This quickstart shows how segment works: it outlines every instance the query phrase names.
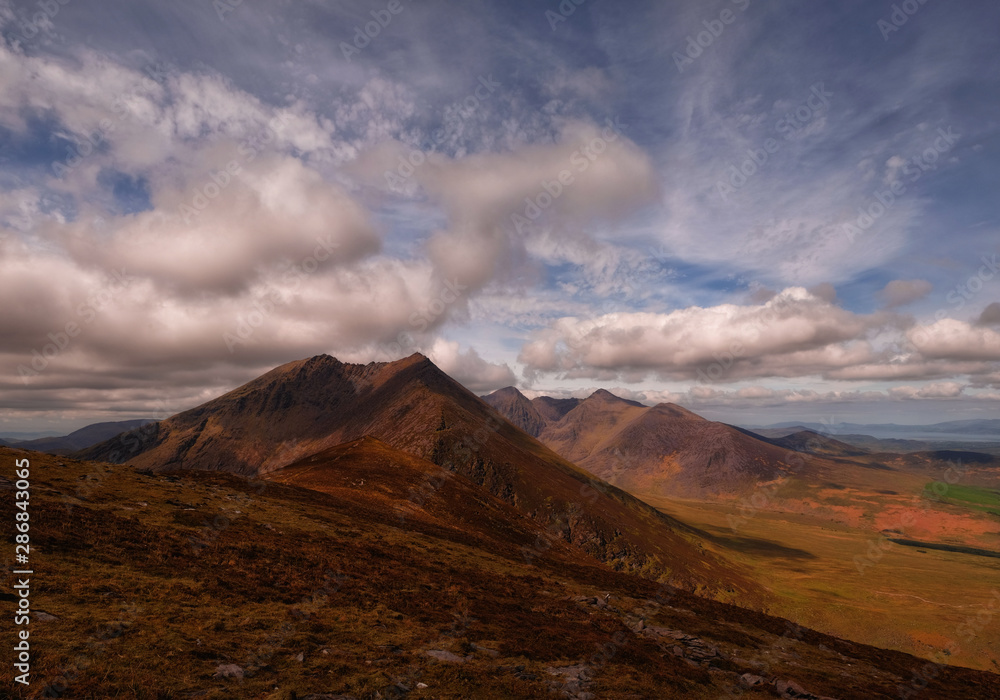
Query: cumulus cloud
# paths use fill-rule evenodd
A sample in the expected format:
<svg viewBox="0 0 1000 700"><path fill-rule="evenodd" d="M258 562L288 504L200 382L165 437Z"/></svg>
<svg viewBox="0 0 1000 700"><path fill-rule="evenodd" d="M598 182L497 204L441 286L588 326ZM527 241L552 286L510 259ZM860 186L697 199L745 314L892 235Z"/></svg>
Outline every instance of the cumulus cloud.
<svg viewBox="0 0 1000 700"><path fill-rule="evenodd" d="M850 30L837 15L802 15L767 56L746 49L771 12L746 17L748 31L699 58L696 80L635 60L702 22L697 3L667 3L636 9L635 22L603 21L615 8L594 6L594 21L540 40L508 6L415 5L392 41L375 41L354 61L345 61L329 28L350 27L369 10L359 5L287 5L279 14L248 6L222 24L142 0L124 15L113 4L64 5L33 39L23 39L24 12L0 0L0 291L7 302L0 315L0 423L20 411L79 417L158 412L161 397L180 410L288 360L325 351L353 361L391 360L422 349L478 390L512 382L509 367L482 348L508 352L495 338L528 338L520 352L528 376L633 384L651 378L716 381L687 391L636 392L724 406L855 400L865 391L826 392L830 384L898 383L897 403L962 384L964 402L1000 386L995 333L1000 324L996 303L966 323L914 318L896 313L934 289L951 288L979 311L996 267L994 230L966 223L990 219L928 177L913 187L912 160L936 142L949 122L973 151L993 136L992 108L989 71L966 70L993 41L980 17L952 11L934 34L956 60L940 71L932 43L907 44L899 61L866 60L882 69L858 74L854 57L799 44L819 27ZM861 312L879 280L919 261L922 280L896 280L881 291L885 306L873 315ZM769 80L777 53L801 58L787 82ZM768 377L795 378L800 389L724 386ZM785 117L818 95L802 128L778 130ZM962 92L962 110L949 105L957 75L970 76L982 89ZM957 168L963 149L936 160L941 173ZM780 146L762 163L752 157L770 138ZM580 46L596 46L605 58L597 66ZM939 230L961 230L962 247ZM20 376L24 366L44 365L37 375ZM886 204L890 184L907 188ZM462 345L445 341L460 324Z"/></svg>
<svg viewBox="0 0 1000 700"><path fill-rule="evenodd" d="M967 323L953 319L944 319L928 325L915 327L907 332L907 337L925 358L935 359L1000 361L1000 333L989 328L975 327Z"/></svg>
<svg viewBox="0 0 1000 700"><path fill-rule="evenodd" d="M886 320L880 316L861 316L840 308L802 288L789 288L760 305L726 304L710 308L693 307L665 314L645 313L613 313L592 319L562 318L538 333L522 348L519 360L532 372L562 372L572 376L596 376L628 370L643 370L662 377L691 379L706 374L711 379L735 379L757 376L799 376L862 363L875 356L865 335Z"/></svg>
<svg viewBox="0 0 1000 700"><path fill-rule="evenodd" d="M889 394L894 397L913 399L914 398L929 398L933 399L942 398L955 398L961 395L966 386L956 382L941 382L927 385L920 387L908 386L894 387L889 390Z"/></svg>
<svg viewBox="0 0 1000 700"><path fill-rule="evenodd" d="M438 338L428 352L428 356L438 367L471 390L476 391L487 392L515 384L515 376L512 370L507 364L486 362L472 347L462 352L458 343Z"/></svg>
<svg viewBox="0 0 1000 700"><path fill-rule="evenodd" d="M388 187L385 172L393 173L403 186L412 181L433 201L441 205L448 215L448 228L434 233L428 242L428 254L444 279L454 278L476 290L510 272L523 249L519 239L546 227L578 236L587 224L619 218L652 201L658 191L658 180L651 159L623 134L620 126L612 122L602 126L571 121L563 126L558 143L530 146L508 153L480 153L458 158L415 152L399 143L385 143L362 154L351 166L352 172L370 184Z"/></svg>
<svg viewBox="0 0 1000 700"><path fill-rule="evenodd" d="M378 250L379 240L366 211L342 190L294 157L261 154L249 162L233 144L216 148L195 167L180 174L180 181L153 179L153 210L109 220L109 231L94 230L90 225L55 225L49 237L60 242L81 265L97 265L109 270L123 268L156 281L159 286L186 294L233 293L244 291L257 280L263 269L280 260L297 261L313 254L328 266L355 261Z"/></svg>
<svg viewBox="0 0 1000 700"><path fill-rule="evenodd" d="M914 302L924 298L932 291L933 285L926 280L915 279L911 280L895 280L888 283L884 289L879 292L879 296L881 297L886 308L894 309Z"/></svg>

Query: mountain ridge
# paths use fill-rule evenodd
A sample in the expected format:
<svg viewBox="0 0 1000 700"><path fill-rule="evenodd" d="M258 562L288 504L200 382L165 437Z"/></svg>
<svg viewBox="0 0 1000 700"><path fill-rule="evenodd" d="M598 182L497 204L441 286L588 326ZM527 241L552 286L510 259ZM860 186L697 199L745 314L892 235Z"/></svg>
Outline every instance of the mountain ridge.
<svg viewBox="0 0 1000 700"><path fill-rule="evenodd" d="M86 459L127 462L151 470L200 469L266 477L307 457L369 435L394 448L462 475L484 490L549 528L551 539L562 539L618 569L677 579L679 585L762 600L767 593L740 573L740 568L718 557L699 532L588 473L516 427L479 398L453 380L420 354L391 363L347 364L325 355L287 363L213 400L159 422L150 437L135 453L122 457L114 440L85 450L79 456ZM543 541L536 547L542 555L550 545Z"/></svg>
<svg viewBox="0 0 1000 700"><path fill-rule="evenodd" d="M564 457L604 479L629 491L674 496L699 497L707 494L737 496L780 477L788 468L789 449L726 424L710 421L683 407L668 402L650 406L619 397L602 389L577 402L561 415L550 418L538 433L539 440ZM501 402L489 394L485 400L502 412L511 404L510 391L506 391Z"/></svg>

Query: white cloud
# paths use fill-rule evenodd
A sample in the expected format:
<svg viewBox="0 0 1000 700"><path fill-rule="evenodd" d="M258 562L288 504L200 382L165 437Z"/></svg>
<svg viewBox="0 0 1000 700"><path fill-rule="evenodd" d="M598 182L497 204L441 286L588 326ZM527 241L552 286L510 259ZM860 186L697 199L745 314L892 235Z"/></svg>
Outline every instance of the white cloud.
<svg viewBox="0 0 1000 700"><path fill-rule="evenodd" d="M366 211L337 186L325 181L319 174L294 157L257 155L252 162L240 155L236 144L223 144L208 150L195 166L172 177L165 175L152 179L154 210L108 220L110 231L96 231L86 224L55 227L51 233L81 265L97 264L106 269L126 268L135 274L154 279L163 289L174 289L186 295L219 292L230 294L244 290L258 278L263 269L283 260L296 261L313 254L329 266L354 261L377 250L380 242Z"/></svg>
<svg viewBox="0 0 1000 700"><path fill-rule="evenodd" d="M513 372L508 365L501 363L491 363L482 359L474 349L470 348L462 352L458 343L438 338L428 352L428 356L438 367L472 391L487 392L515 384L516 380Z"/></svg>
<svg viewBox="0 0 1000 700"><path fill-rule="evenodd" d="M801 288L789 288L762 304L746 306L727 304L709 308L693 307L665 314L645 313L614 313L587 320L571 317L559 319L547 329L537 332L522 349L520 359L531 372L566 372L577 376L630 369L648 371L664 377L695 378L706 372L710 378L732 380L755 376L793 376L822 373L830 368L848 366L872 359L875 355L865 339L868 332L886 320L879 316L862 316L843 310Z"/></svg>
<svg viewBox="0 0 1000 700"><path fill-rule="evenodd" d="M966 387L960 383L954 382L941 382L927 385L920 387L910 386L894 387L889 390L889 394L894 397L912 399L927 398L931 399L944 398L955 398L961 395Z"/></svg>
<svg viewBox="0 0 1000 700"><path fill-rule="evenodd" d="M1000 361L1000 333L989 328L975 327L967 323L953 319L944 319L928 325L915 327L907 331L907 337L924 357L934 359Z"/></svg>
<svg viewBox="0 0 1000 700"><path fill-rule="evenodd" d="M510 153L482 153L455 159L439 156L417 161L411 176L432 201L439 203L448 214L449 229L433 233L428 243L429 254L444 279L456 278L476 290L509 273L520 257L519 234L528 235L546 226L569 235L579 235L586 225L621 217L650 202L657 191L657 178L650 159L616 127L572 122L565 124L559 144L529 146ZM384 171L394 171L400 159L411 152L400 144L385 144L366 152L353 164L353 170L369 183L384 186Z"/></svg>

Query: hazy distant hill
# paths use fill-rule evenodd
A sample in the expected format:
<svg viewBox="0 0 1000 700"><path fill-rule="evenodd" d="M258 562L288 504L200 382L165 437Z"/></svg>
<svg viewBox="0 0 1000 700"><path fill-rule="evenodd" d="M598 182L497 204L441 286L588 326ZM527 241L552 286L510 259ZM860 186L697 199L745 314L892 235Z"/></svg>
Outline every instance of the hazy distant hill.
<svg viewBox="0 0 1000 700"><path fill-rule="evenodd" d="M98 423L86 426L65 436L45 437L19 441L15 443L19 448L51 453L56 454L67 454L90 447L99 443L110 439L130 430L155 422L149 418L123 421Z"/></svg>
<svg viewBox="0 0 1000 700"><path fill-rule="evenodd" d="M870 451L859 447L810 430L802 430L781 437L769 438L768 442L787 449L817 455L833 457L855 457L870 454Z"/></svg>
<svg viewBox="0 0 1000 700"><path fill-rule="evenodd" d="M975 419L967 420L949 421L924 425L872 424L841 423L831 424L792 422L778 423L758 428L748 428L762 435L780 437L780 431L790 429L790 433L806 430L837 436L852 434L868 435L878 438L900 435L906 436L944 434L978 436L995 436L1000 442L1000 419Z"/></svg>

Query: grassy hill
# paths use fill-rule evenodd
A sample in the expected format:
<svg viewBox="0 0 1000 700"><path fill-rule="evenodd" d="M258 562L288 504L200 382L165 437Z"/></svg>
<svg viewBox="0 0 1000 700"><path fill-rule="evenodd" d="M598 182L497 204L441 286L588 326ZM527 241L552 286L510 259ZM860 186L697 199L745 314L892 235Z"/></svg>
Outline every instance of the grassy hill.
<svg viewBox="0 0 1000 700"><path fill-rule="evenodd" d="M912 657L841 640L788 624L785 620L696 597L668 586L623 573L559 547L542 549L528 562L520 549L517 528L491 539L450 526L442 508L453 496L442 487L442 500L415 504L402 528L398 510L369 497L352 474L345 446L345 465L331 475L335 494L217 471L141 472L127 466L85 462L0 447L0 461L27 456L33 461L32 524L35 578L33 694L50 686L67 698L231 699L376 698L539 698L543 697L666 698L772 697L799 687L811 694L794 697L893 698L920 673L931 678L920 698L995 698L1000 676L960 668L931 665ZM284 475L293 481L306 478L307 463ZM393 458L381 445L362 443L361 449ZM411 478L429 467L415 462L402 470ZM395 483L386 497L392 500L409 491ZM7 696L26 699L30 694L14 688Z"/></svg>

